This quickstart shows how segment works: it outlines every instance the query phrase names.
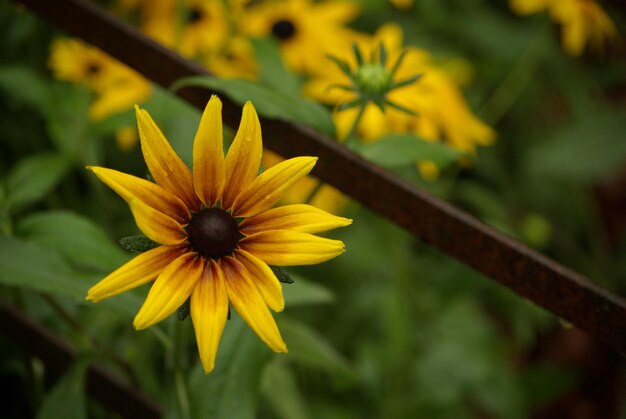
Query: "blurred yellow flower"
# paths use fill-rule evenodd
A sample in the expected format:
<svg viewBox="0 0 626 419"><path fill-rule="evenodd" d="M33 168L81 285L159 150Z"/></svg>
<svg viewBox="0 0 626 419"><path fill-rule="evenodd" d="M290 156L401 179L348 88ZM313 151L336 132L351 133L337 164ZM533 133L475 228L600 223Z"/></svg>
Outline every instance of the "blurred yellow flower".
<svg viewBox="0 0 626 419"><path fill-rule="evenodd" d="M167 318L190 298L190 310L202 364L207 373L213 369L218 346L227 318L230 304L266 344L275 352L288 352L269 308L278 312L284 309L282 287L269 265L285 266L314 264L329 260L344 252L344 242L320 237L313 234L351 224L351 220L335 216L309 205L290 205L272 208L285 192L312 169L318 159L313 157L298 157L287 160L258 174L262 153L261 127L254 106L248 102L244 107L239 129L225 157L223 151L221 101L214 95L203 113L193 146L193 173L179 158L146 110L136 108L142 150L149 170L156 183L102 167L90 167L97 177L128 202L140 231L160 245L137 256L99 282L88 291L87 299L96 302L150 282L154 282L143 305L134 319L135 329L145 329Z"/></svg>
<svg viewBox="0 0 626 419"><path fill-rule="evenodd" d="M404 50L406 54L397 71L395 80L409 79L417 73L422 74L422 78L418 81L390 91L388 96L391 101L411 110L414 115L389 107L383 110L371 103L367 105L357 131L358 136L364 141L371 142L390 132L407 132L414 133L426 140L446 142L456 149L469 152L474 151L477 145L491 145L496 136L492 129L473 115L455 81L442 67L436 64L431 54L424 50L402 46L402 31L398 25L388 24L380 28L373 37L360 42L361 48L366 51L375 51L382 42L386 49L389 61L395 63ZM305 87L304 92L312 98L331 105L339 105L354 100L354 93L333 86L346 84L346 75L334 65L326 65ZM345 137L349 132L360 110L354 108L343 111L335 111L333 115L337 128L339 138ZM347 48L339 58L356 65L350 51Z"/></svg>
<svg viewBox="0 0 626 419"><path fill-rule="evenodd" d="M224 4L219 0L160 0L153 2L145 2L142 11L143 17L142 28L144 32L158 41L181 52L185 56L192 57L201 56L218 51L227 39L229 32L229 25Z"/></svg>
<svg viewBox="0 0 626 419"><path fill-rule="evenodd" d="M321 66L326 66L327 62L324 58L326 54L333 54L341 50L342 46L348 45L353 36L353 31L346 27L347 23L357 16L361 8L355 3L344 1L326 1L317 3L307 0L277 0L262 3L258 5L234 7L235 11L236 22L241 32L251 37L268 37L272 36L279 41L286 65L291 69L301 72L309 73Z"/></svg>
<svg viewBox="0 0 626 419"><path fill-rule="evenodd" d="M598 3L593 0L510 0L510 5L513 11L522 15L526 15L542 11L548 10L553 20L561 25L561 35L563 48L570 56L579 56L584 52L586 45L595 50L602 51L606 43L613 41L618 38L618 33L611 19Z"/></svg>
<svg viewBox="0 0 626 419"><path fill-rule="evenodd" d="M219 51L208 54L203 62L207 69L218 77L227 78L234 78L251 80L255 80L258 76L258 67L253 48L249 40L243 37L231 37L223 46Z"/></svg>
<svg viewBox="0 0 626 419"><path fill-rule="evenodd" d="M144 102L149 96L151 91L151 84L135 71L115 60L96 48L85 44L78 40L66 38L59 38L52 43L49 64L56 78L78 84L84 84L96 93L96 97L89 109L90 118L94 121L98 121L116 113L129 109L136 103Z"/></svg>

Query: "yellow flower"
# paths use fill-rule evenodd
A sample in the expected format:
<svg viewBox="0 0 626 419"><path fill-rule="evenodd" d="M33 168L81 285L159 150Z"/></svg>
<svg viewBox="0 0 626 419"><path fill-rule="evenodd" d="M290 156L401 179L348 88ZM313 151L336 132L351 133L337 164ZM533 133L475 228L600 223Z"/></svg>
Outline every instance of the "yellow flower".
<svg viewBox="0 0 626 419"><path fill-rule="evenodd" d="M83 83L96 93L96 97L89 109L90 118L94 121L99 121L111 115L128 109L136 103L145 101L151 93L151 87L149 82L133 70L110 57L98 49L73 39L62 38L54 41L51 47L49 64L55 76L59 79L79 84Z"/></svg>
<svg viewBox="0 0 626 419"><path fill-rule="evenodd" d="M207 55L206 59L204 63L207 69L219 77L226 78L234 78L251 80L255 80L258 75L258 68L253 48L248 39L241 37L233 37L226 42L221 50Z"/></svg>
<svg viewBox="0 0 626 419"><path fill-rule="evenodd" d="M99 167L89 167L97 176L129 203L137 224L141 231L160 246L139 255L89 289L87 299L95 302L118 294L156 279L134 321L135 329L144 329L166 318L190 298L190 310L202 363L206 372L213 370L218 344L227 318L230 303L266 344L277 353L287 349L268 307L275 311L283 310L284 304L281 286L269 265L288 266L323 262L344 253L344 245L341 241L318 237L312 234L351 224L351 220L334 216L309 205L293 205L271 208L295 182L309 173L317 159L313 157L298 157L287 160L258 175L262 152L261 128L254 107L248 102L244 107L240 126L227 155L223 155L221 101L214 95L205 109L194 141L192 173L173 150L147 111L136 108L141 145L145 160L155 183L110 169Z"/></svg>
<svg viewBox="0 0 626 419"><path fill-rule="evenodd" d="M387 52L389 62L395 63L404 50L405 56L394 77L394 81L410 79L417 73L423 75L418 81L390 91L387 96L391 102L413 111L414 115L387 106L384 111L374 104L367 105L362 119L357 130L358 136L365 142L375 141L389 132L412 132L427 140L444 141L461 151L473 151L477 145L489 145L495 140L495 134L491 128L474 116L465 101L456 83L449 74L437 65L429 52L416 48L402 48L402 31L398 25L388 24L381 27L371 39L360 42L361 48L366 51L373 51L383 43ZM324 72L313 78L305 87L304 93L315 99L331 105L338 105L351 102L355 97L354 93L334 86L347 84L346 76L335 65L327 65ZM340 139L347 135L354 122L359 110L354 108L343 111L335 111L333 115ZM347 48L339 58L355 65L351 52Z"/></svg>
<svg viewBox="0 0 626 419"><path fill-rule="evenodd" d="M147 2L142 10L144 14L142 28L147 34L165 45L179 50L183 55L193 57L213 52L219 50L227 38L229 29L225 8L221 0L186 0L181 2L176 0L161 0L154 2Z"/></svg>
<svg viewBox="0 0 626 419"><path fill-rule="evenodd" d="M518 14L525 15L548 10L553 20L561 25L561 35L563 48L570 56L580 56L588 44L591 48L602 51L606 42L615 40L619 35L611 19L598 3L592 0L510 0L510 6Z"/></svg>
<svg viewBox="0 0 626 419"><path fill-rule="evenodd" d="M308 0L285 0L266 2L256 6L234 8L240 32L252 37L268 37L272 36L279 41L286 64L290 69L302 72L310 72L326 64L325 55L334 53L344 45L349 45L349 41L353 36L353 31L344 26L360 12L358 4L342 1L329 1L314 3Z"/></svg>

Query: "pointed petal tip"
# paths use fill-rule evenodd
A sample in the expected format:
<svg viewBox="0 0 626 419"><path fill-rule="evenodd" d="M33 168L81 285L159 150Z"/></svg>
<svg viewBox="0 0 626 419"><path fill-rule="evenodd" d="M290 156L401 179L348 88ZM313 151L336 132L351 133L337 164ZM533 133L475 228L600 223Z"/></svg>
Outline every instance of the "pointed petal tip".
<svg viewBox="0 0 626 419"><path fill-rule="evenodd" d="M207 375L211 373L213 371L214 367L214 363L209 365L205 365L203 362L203 367L205 375Z"/></svg>

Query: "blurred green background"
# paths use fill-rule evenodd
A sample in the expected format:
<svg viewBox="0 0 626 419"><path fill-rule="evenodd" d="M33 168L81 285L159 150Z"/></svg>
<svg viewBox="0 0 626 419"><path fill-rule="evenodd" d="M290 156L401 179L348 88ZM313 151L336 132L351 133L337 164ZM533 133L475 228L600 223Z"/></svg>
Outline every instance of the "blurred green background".
<svg viewBox="0 0 626 419"><path fill-rule="evenodd" d="M161 405L166 417L259 418L619 418L626 417L623 360L568 324L419 241L396 226L351 201L341 211L355 223L330 235L346 242L347 252L337 259L319 266L290 270L296 283L284 286L286 311L275 316L291 352L275 356L234 313L226 328L214 373L205 376L199 362L191 322L171 318L145 332L135 332L131 322L147 291L145 287L94 305L83 300L88 288L131 257L116 244L117 239L138 233L127 205L83 168L87 165L101 165L140 176L148 174L139 149L121 150L114 140L118 129L135 123L131 109L93 123L87 112L94 96L87 86L54 79L48 64L51 41L63 33L11 1L0 4L0 283L3 303L18 307L78 347L81 353L137 385ZM569 56L561 46L559 28L546 12L520 17L502 0L416 0L406 11L380 0L363 0L361 13L350 26L370 33L387 21L402 25L406 44L427 49L438 56L459 58L471 66L471 80L462 89L472 112L498 132L494 146L479 147L470 161L446 163L435 180L425 180L413 163L396 163L394 150L384 146L376 155L390 170L617 293L626 294L626 252L623 232L626 204L626 50L620 38L602 52L587 51L580 57ZM56 378L37 360L24 355L10 341L0 336L2 417L108 417L107 409L87 397L82 384L85 361L78 362L68 374ZM155 86L144 105L188 164L200 113ZM602 2L621 34L626 26L624 3ZM182 366L182 384L173 378L176 366ZM103 5L117 11L112 1Z"/></svg>

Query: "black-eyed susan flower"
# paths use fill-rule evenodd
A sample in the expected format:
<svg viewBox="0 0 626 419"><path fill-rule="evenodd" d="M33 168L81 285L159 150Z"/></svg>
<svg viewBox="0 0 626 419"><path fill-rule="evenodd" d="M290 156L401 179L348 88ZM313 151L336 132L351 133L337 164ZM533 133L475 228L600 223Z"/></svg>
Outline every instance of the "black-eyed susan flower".
<svg viewBox="0 0 626 419"><path fill-rule="evenodd" d="M232 6L239 31L251 37L272 37L277 40L280 45L285 62L290 69L301 72L309 73L326 64L324 59L325 54L334 53L345 44L349 45L350 41L354 36L353 31L347 27L348 23L358 15L360 8L356 3L347 1L334 1L314 2L307 0L291 0L260 2L248 1L232 0Z"/></svg>
<svg viewBox="0 0 626 419"><path fill-rule="evenodd" d="M186 56L194 57L201 56L218 51L229 36L229 26L225 8L223 2L219 0L161 0L156 2L145 2L142 12L143 19L142 28L147 34L162 43L179 51Z"/></svg>
<svg viewBox="0 0 626 419"><path fill-rule="evenodd" d="M151 85L147 80L133 70L109 56L100 50L75 39L67 38L59 38L52 43L49 64L56 78L78 84L84 84L95 93L96 97L89 109L89 116L94 121L98 121L112 115L129 109L136 103L145 101L151 95Z"/></svg>
<svg viewBox="0 0 626 419"><path fill-rule="evenodd" d="M262 152L261 127L253 105L248 102L244 107L239 129L227 154L223 155L221 101L214 95L205 109L194 141L193 156L193 173L179 158L147 111L136 108L142 152L155 183L104 167L89 167L97 176L129 203L138 226L145 235L161 245L139 255L106 277L88 291L87 299L96 302L155 280L143 305L134 320L135 329L145 329L168 317L190 298L190 310L202 363L206 372L212 371L219 342L231 305L266 344L277 353L287 349L268 307L275 311L283 311L284 304L281 286L270 266L287 266L319 263L335 257L345 251L342 241L314 236L319 232L350 224L351 220L335 216L308 205L289 205L271 208L297 180L309 173L317 159L313 157L298 157L287 160L258 174Z"/></svg>
<svg viewBox="0 0 626 419"><path fill-rule="evenodd" d="M617 39L618 33L610 17L596 1L592 0L509 0L510 5L513 11L521 15L527 15L547 10L554 21L561 25L562 44L565 51L572 56L580 56L587 46L598 51L603 51L604 45Z"/></svg>

